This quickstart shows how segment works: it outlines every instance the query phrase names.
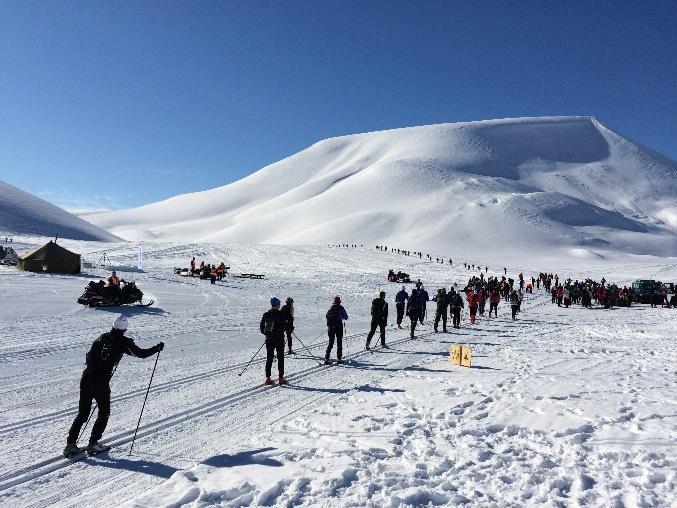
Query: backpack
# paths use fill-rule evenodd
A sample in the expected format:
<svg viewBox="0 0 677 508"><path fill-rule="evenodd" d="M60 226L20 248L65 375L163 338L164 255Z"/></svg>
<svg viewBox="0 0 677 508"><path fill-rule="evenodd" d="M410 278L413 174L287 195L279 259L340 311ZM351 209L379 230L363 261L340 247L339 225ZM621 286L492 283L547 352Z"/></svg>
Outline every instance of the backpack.
<svg viewBox="0 0 677 508"><path fill-rule="evenodd" d="M372 300L371 316L375 318L382 318L384 313L386 303L379 298Z"/></svg>
<svg viewBox="0 0 677 508"><path fill-rule="evenodd" d="M113 350L113 341L110 332L107 332L98 337L93 343L89 351L86 355L86 366L95 368L103 366L106 362L110 361Z"/></svg>
<svg viewBox="0 0 677 508"><path fill-rule="evenodd" d="M340 322L341 320L339 312L339 305L333 304L327 312L326 315L327 322L327 326L331 326L335 324Z"/></svg>
<svg viewBox="0 0 677 508"><path fill-rule="evenodd" d="M272 315L272 313L268 312L265 316L264 320L263 331L264 335L268 336L272 334L275 326L275 321Z"/></svg>

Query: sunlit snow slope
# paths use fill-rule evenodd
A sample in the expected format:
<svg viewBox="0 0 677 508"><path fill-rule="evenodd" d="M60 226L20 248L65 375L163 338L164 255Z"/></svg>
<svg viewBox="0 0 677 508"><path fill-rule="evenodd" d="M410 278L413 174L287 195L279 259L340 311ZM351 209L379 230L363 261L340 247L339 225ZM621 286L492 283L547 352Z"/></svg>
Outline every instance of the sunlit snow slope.
<svg viewBox="0 0 677 508"><path fill-rule="evenodd" d="M4 182L0 181L0 231L4 234L14 234L37 235L51 237L57 236L70 239L96 241L117 241L121 240L114 235L58 207Z"/></svg>
<svg viewBox="0 0 677 508"><path fill-rule="evenodd" d="M644 254L665 255L677 253L677 163L619 136L591 117L553 117L498 120L425 126L347 136L325 140L232 184L204 192L183 195L139 208L87 216L94 223L124 238L293 244L359 243L417 247L440 250L458 246L522 251L526 249L546 251L554 246L566 248L577 254L613 250Z"/></svg>

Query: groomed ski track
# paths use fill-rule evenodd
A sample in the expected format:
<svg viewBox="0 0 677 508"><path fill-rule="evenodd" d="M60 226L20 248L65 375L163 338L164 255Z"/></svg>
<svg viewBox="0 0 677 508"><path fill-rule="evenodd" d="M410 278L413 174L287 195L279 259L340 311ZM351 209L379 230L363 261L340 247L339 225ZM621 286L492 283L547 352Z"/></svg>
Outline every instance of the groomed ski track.
<svg viewBox="0 0 677 508"><path fill-rule="evenodd" d="M557 308L541 290L527 296L519 320L510 321L508 304L501 302L498 319L483 319L471 327L465 314L461 329L435 335L431 323L435 303L429 302L427 324L410 340L407 330L388 329L388 350L379 349L378 332L372 341L373 352L364 351L370 299L383 287L391 300L399 286L382 282L389 266L399 267L424 281L432 296L435 288L467 280L468 270L369 251L318 248L240 247L224 251L212 246L160 247L148 251L157 264L145 273L132 275L142 289L158 298L157 308L125 310L131 321L130 335L144 348L164 339L168 346L161 356L132 456L127 454L154 361L125 357L112 381L112 410L104 441L116 447L108 455L69 461L59 455L75 411L83 357L95 337L109 328L116 312L90 309L72 304L90 277L33 276L1 268L2 286L12 298L0 320L0 363L3 367L0 412L0 506L65 506L118 505L147 493L178 472L218 456L254 453L276 429L299 418L340 412L348 399L381 393L390 405L388 384L411 383L398 400L392 434L406 436L400 425L427 428L433 415L407 409L424 403L414 387L431 383L442 390L438 410L454 433L448 446L469 446L473 454L489 454L497 443L515 450L515 466L558 460L551 450L562 450L599 483L594 492L613 491L614 478L624 478L632 466L651 473L636 478L644 485L639 496L647 505L660 506L675 480L662 472L676 462L670 443L674 443L674 340L667 339L676 329L677 313L643 306L611 311ZM345 366L320 366L295 338L296 356L286 356L288 386L263 387L263 351L242 376L238 375L262 342L257 322L271 295L296 297L298 337L321 359L326 345L323 317L332 294L342 294L350 316L344 347ZM199 247L207 259L225 259L249 272L254 264L271 277L259 282L228 279L217 285L167 275L177 260L160 261L169 254L185 258ZM448 365L449 344L462 342L473 347L474 368L469 370ZM623 465L606 450L608 438L619 427L637 437L622 439L630 459ZM542 404L550 431L533 431L516 408L531 413ZM489 463L481 460L449 473L468 477L460 483L470 485ZM675 276L674 265L647 265L641 270ZM114 253L121 267L133 263L134 249ZM338 503L338 498L308 497L307 504ZM566 496L567 478L559 475L552 482ZM509 268L509 273L535 273L537 269ZM139 506L158 503L158 498L142 497ZM534 439L542 446L522 458ZM599 265L597 273L608 275L608 267ZM598 470L606 461L620 465ZM391 303L389 324L394 321L395 308ZM497 469L496 478L512 475ZM271 504L286 504L282 495ZM297 439L287 429L285 439ZM581 416L587 424L572 423Z"/></svg>
<svg viewBox="0 0 677 508"><path fill-rule="evenodd" d="M468 330L447 334L431 332L432 323L429 319L412 340L407 330L388 330L388 349L379 348L378 333L372 343L373 351L364 351L365 333L349 334L344 339L344 350L352 353L345 355L346 365L322 366L306 352L297 346L298 355L286 356L289 386L266 387L261 385L262 358L256 359L242 377L237 376L247 362L207 371L153 387L150 394L195 385L196 400L207 400L150 423L146 416L137 435L137 441L132 457L127 454L134 430L107 434L103 442L114 447L110 453L93 458L82 456L69 460L55 454L0 475L0 492L11 501L13 488L31 481L30 499L16 499L19 505L44 506L54 504L79 506L92 497L103 501L109 493L115 492L115 504L130 499L162 481L172 471L189 467L222 451L236 454L241 440L301 411L305 411L351 390L367 389L391 371L410 368L420 360L422 355L438 356L443 363L448 355L448 342L454 338L461 344L468 338ZM20 431L26 437L34 426L61 421L66 429L75 414L73 407L63 411L51 413L0 427L0 434ZM472 335L474 352L480 357L487 352L505 320L504 316L498 319L483 321ZM119 402L131 399L138 404L129 406L132 410L141 403L145 390L139 389L112 397L113 412L110 423L121 417ZM317 343L307 344L314 355L321 357L327 345L324 333ZM223 384L205 385L200 383L216 376L223 376ZM535 305L543 305L543 301L525 303L525 312ZM219 396L219 387L228 386L227 393ZM548 333L559 331L557 326ZM21 453L20 446L13 453ZM534 326L525 323L519 327Z"/></svg>

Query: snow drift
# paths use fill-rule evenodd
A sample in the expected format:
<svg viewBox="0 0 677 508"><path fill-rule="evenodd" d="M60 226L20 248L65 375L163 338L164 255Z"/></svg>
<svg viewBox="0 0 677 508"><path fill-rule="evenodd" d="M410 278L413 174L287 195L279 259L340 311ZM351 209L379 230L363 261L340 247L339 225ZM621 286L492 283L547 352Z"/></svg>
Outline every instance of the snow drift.
<svg viewBox="0 0 677 508"><path fill-rule="evenodd" d="M327 139L230 185L202 192L187 194L138 208L87 216L93 223L125 238L284 244L321 244L346 242L444 250L453 246L512 249L590 248L646 254L665 255L677 251L677 163L621 137L592 117L552 117L497 120L414 127Z"/></svg>
<svg viewBox="0 0 677 508"><path fill-rule="evenodd" d="M4 182L0 181L0 231L7 234L20 234L67 238L76 240L105 241L109 242L120 241L118 237L72 214L58 207Z"/></svg>

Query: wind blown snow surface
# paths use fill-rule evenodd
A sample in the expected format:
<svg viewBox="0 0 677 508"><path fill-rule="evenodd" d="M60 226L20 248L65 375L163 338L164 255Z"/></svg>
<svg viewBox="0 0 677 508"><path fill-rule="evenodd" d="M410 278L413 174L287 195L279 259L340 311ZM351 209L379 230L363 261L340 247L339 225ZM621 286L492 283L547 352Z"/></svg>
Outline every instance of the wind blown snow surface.
<svg viewBox="0 0 677 508"><path fill-rule="evenodd" d="M70 239L111 242L120 241L118 237L52 204L4 182L0 181L0 234L5 235L41 235L53 238L57 236Z"/></svg>
<svg viewBox="0 0 677 508"><path fill-rule="evenodd" d="M592 254L617 251L640 254L673 255L677 250L677 164L614 133L592 117L547 117L456 123L399 129L327 139L232 184L207 191L177 196L161 202L129 210L87 215L88 220L131 241L140 238L179 241L189 241L327 245L343 241L360 244L417 245L441 251L458 244L478 249L497 248L519 251L514 239L529 243L531 252L548 251L555 247L592 250Z"/></svg>
<svg viewBox="0 0 677 508"><path fill-rule="evenodd" d="M511 321L506 303L499 305L499 316L444 334L431 331L432 303L425 323L415 339L388 326L388 349L364 350L371 299L383 288L391 304L389 324L394 321L393 295L400 286L384 282L388 268L402 269L423 281L430 291L468 280L461 255L449 266L369 249L201 244L147 243L145 272L136 271L136 246L128 244L106 245L108 255L124 279L134 279L156 305L122 310L130 319L129 334L143 347L165 341L132 456L128 452L154 361L124 357L112 381L112 415L103 440L115 446L109 454L73 462L58 457L77 406L79 376L91 341L109 328L119 309L90 309L74 303L88 280L108 273L96 268L81 276L31 274L0 266L0 381L0 505L5 506L317 506L408 506L469 504L473 506L669 506L675 499L677 460L677 387L675 345L677 310L636 306L611 310L556 307L541 290L527 296L518 321ZM532 265L526 257L508 264L508 275L532 275L555 266L561 277L592 277L622 283L649 276L677 282L677 258L624 256L612 259L578 257L554 259L549 267ZM240 375L263 341L257 327L271 295L296 299L295 356L285 358L289 386L264 387L262 354ZM344 346L346 365L326 367L317 363L326 346L325 313L334 294L340 294L350 316ZM225 261L235 272L265 272L264 280L238 279L231 275L216 284L172 275L173 266L185 266L192 255L207 261ZM451 366L447 356L452 342L473 348L473 368ZM94 261L102 255L102 244L64 241L64 245ZM503 263L487 261L490 275L503 275Z"/></svg>

